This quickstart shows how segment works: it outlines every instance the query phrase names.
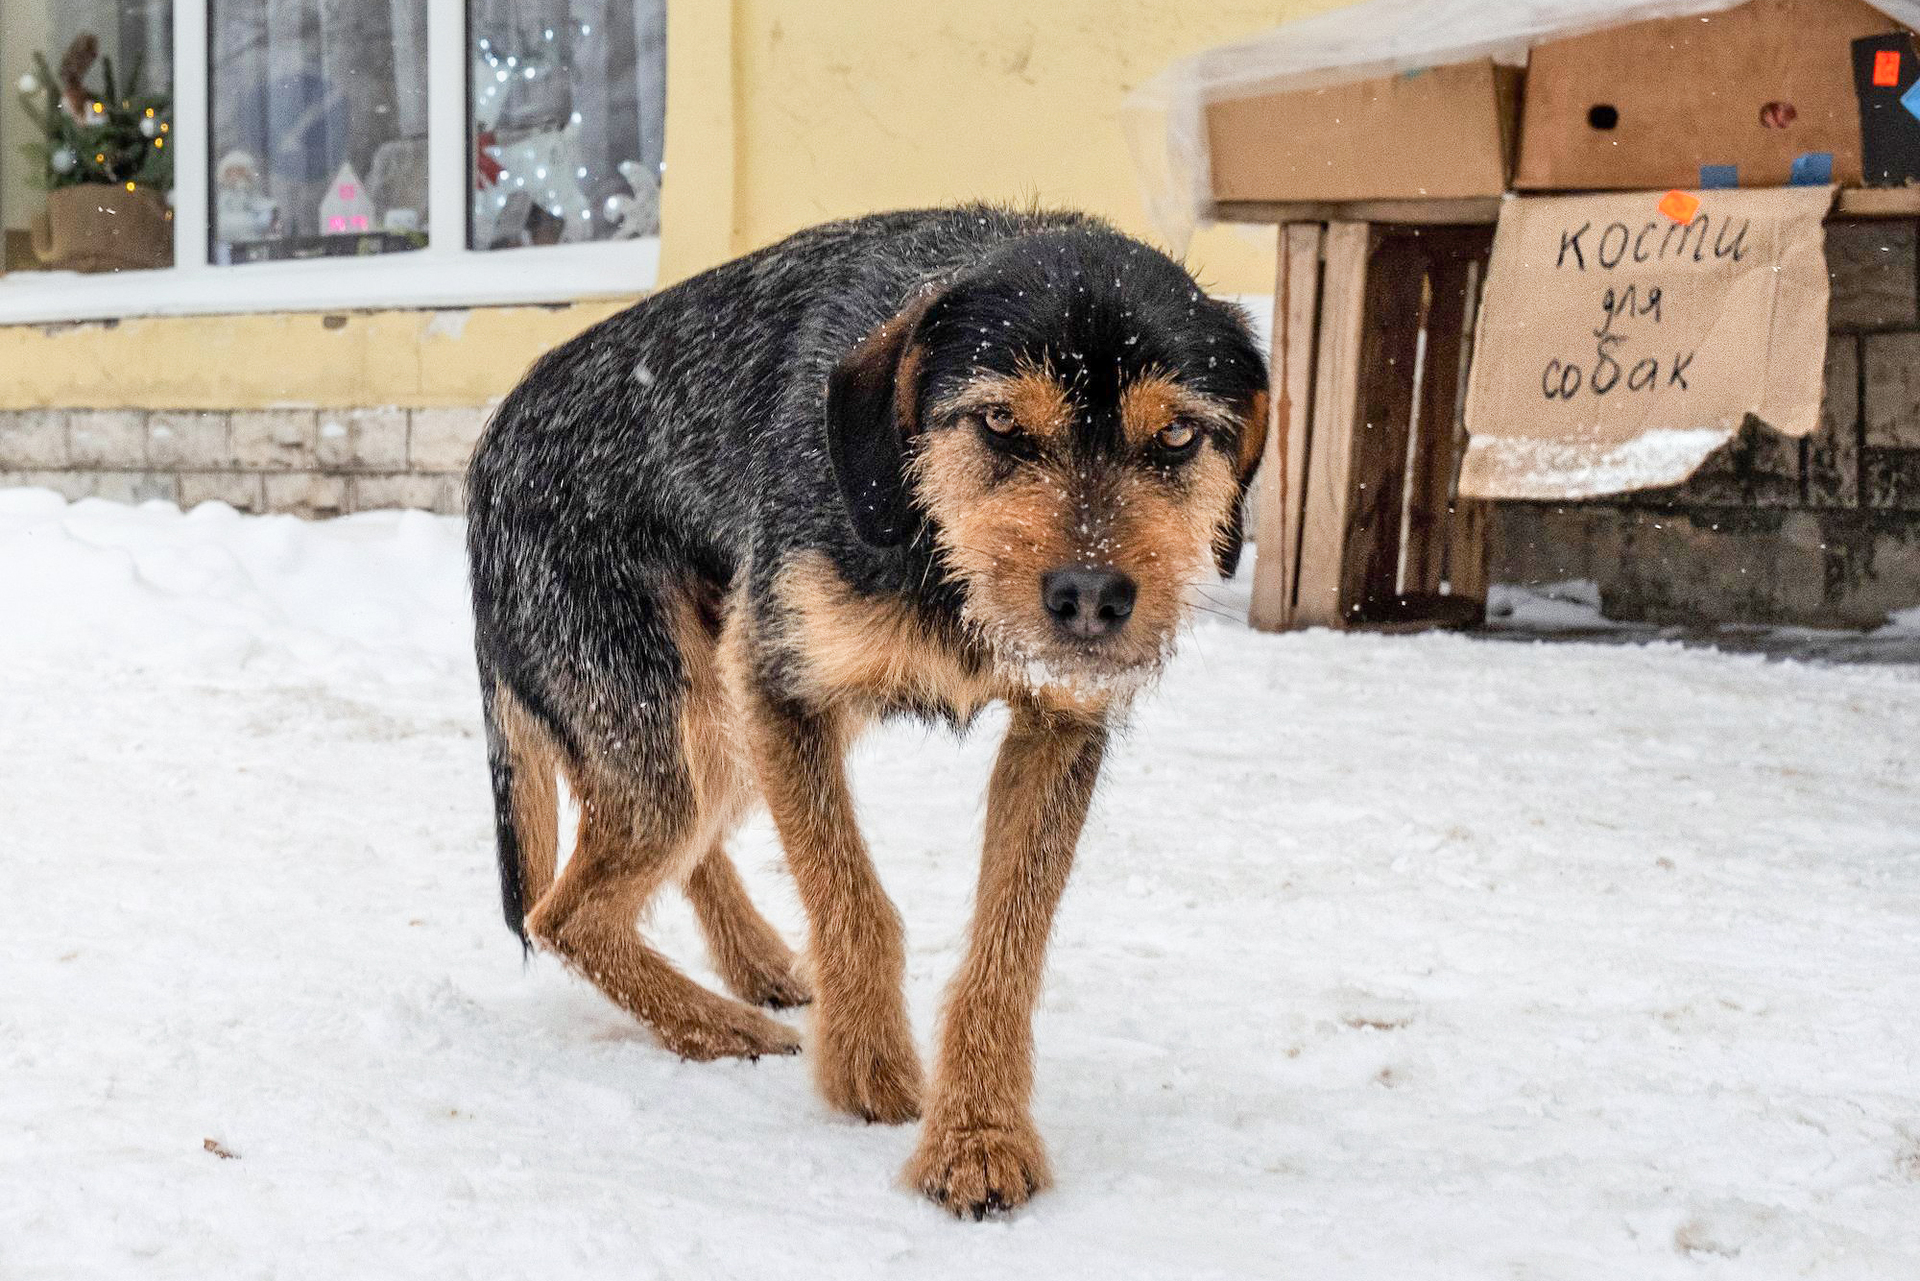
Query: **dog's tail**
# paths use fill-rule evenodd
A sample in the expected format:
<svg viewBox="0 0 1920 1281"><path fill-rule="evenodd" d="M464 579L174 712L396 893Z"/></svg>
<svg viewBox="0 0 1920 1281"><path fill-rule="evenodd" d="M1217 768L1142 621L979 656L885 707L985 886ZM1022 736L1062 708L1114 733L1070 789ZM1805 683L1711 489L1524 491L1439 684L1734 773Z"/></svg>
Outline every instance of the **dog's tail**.
<svg viewBox="0 0 1920 1281"><path fill-rule="evenodd" d="M494 806L499 873L504 919L526 948L531 946L526 925L526 914L550 888L554 878L558 844L557 773L562 760L553 736L483 661L481 670L483 705Z"/></svg>

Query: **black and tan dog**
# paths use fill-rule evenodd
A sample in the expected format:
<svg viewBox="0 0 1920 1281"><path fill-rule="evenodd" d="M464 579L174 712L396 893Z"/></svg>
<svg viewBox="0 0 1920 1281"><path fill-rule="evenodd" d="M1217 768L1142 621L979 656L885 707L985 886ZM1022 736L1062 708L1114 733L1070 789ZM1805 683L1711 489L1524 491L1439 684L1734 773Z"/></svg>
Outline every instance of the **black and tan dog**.
<svg viewBox="0 0 1920 1281"><path fill-rule="evenodd" d="M474 458L469 483L472 576L507 920L691 1058L794 1053L797 1036L751 1006L815 1003L811 1043L818 1085L831 1105L876 1122L926 1121L906 1177L944 1207L974 1216L1023 1203L1049 1176L1031 1115L1031 1023L1053 911L1066 880L1113 720L1170 653L1190 585L1209 561L1229 573L1241 549L1241 507L1265 437L1265 371L1241 313L1210 298L1170 259L1086 217L975 207L880 215L819 227L673 287L591 329L541 360L500 408ZM874 719L903 714L965 726L995 699L1011 707L1011 725L992 776L972 938L944 1014L931 1088L924 1081L902 997L903 931L857 828L842 756ZM723 844L755 798L769 805L810 922L805 968L751 904ZM695 984L646 943L636 923L646 902L670 881L684 886L733 1001ZM556 882L556 772L582 800L576 849Z"/></svg>

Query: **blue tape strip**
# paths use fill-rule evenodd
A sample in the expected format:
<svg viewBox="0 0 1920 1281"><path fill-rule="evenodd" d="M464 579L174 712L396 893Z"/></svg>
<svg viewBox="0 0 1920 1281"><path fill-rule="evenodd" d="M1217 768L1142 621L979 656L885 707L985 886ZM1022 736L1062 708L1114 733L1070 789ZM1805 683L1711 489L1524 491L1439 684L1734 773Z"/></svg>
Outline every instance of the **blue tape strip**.
<svg viewBox="0 0 1920 1281"><path fill-rule="evenodd" d="M1703 189L1729 189L1738 187L1738 177L1737 164L1702 164L1699 168L1699 187Z"/></svg>
<svg viewBox="0 0 1920 1281"><path fill-rule="evenodd" d="M1903 94L1899 101L1906 110L1917 118L1920 118L1920 80L1916 80L1914 84Z"/></svg>
<svg viewBox="0 0 1920 1281"><path fill-rule="evenodd" d="M1791 164L1789 181L1791 185L1825 185L1832 182L1833 158L1830 152L1808 152L1797 156Z"/></svg>

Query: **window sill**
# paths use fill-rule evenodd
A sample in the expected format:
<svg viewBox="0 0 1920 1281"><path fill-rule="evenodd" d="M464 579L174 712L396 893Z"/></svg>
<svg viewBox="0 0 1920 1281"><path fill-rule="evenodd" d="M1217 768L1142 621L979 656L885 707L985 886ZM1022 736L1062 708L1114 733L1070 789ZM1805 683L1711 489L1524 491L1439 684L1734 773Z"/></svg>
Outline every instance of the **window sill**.
<svg viewBox="0 0 1920 1281"><path fill-rule="evenodd" d="M634 296L651 290L658 279L660 240L655 238L490 251L444 251L432 249L374 257L322 259L116 273L20 272L0 277L0 325L43 324L163 316L396 309L424 309L573 302L584 299Z"/></svg>

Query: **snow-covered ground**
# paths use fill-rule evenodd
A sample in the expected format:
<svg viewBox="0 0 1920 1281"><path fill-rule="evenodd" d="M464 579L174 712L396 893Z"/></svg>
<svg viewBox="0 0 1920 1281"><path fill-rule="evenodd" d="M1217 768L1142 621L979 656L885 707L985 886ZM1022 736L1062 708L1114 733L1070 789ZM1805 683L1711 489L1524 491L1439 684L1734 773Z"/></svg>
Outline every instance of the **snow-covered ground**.
<svg viewBox="0 0 1920 1281"><path fill-rule="evenodd" d="M0 494L0 876L0 1277L869 1277L1740 1278L1920 1276L1920 668L1826 667L1661 645L1515 644L1448 636L1261 636L1211 614L1113 757L1059 926L1039 1027L1038 1113L1059 1186L1008 1222L960 1225L893 1184L913 1136L831 1116L810 1090L805 1063L684 1064L546 958L527 966L497 918L482 752L466 649L459 523L421 515L373 515L326 523ZM886 730L860 750L856 778L873 844L909 923L911 1002L924 1041L964 924L992 739ZM736 849L760 899L795 938L800 918L767 824L757 820ZM671 951L710 980L688 912L674 901L653 927Z"/></svg>

